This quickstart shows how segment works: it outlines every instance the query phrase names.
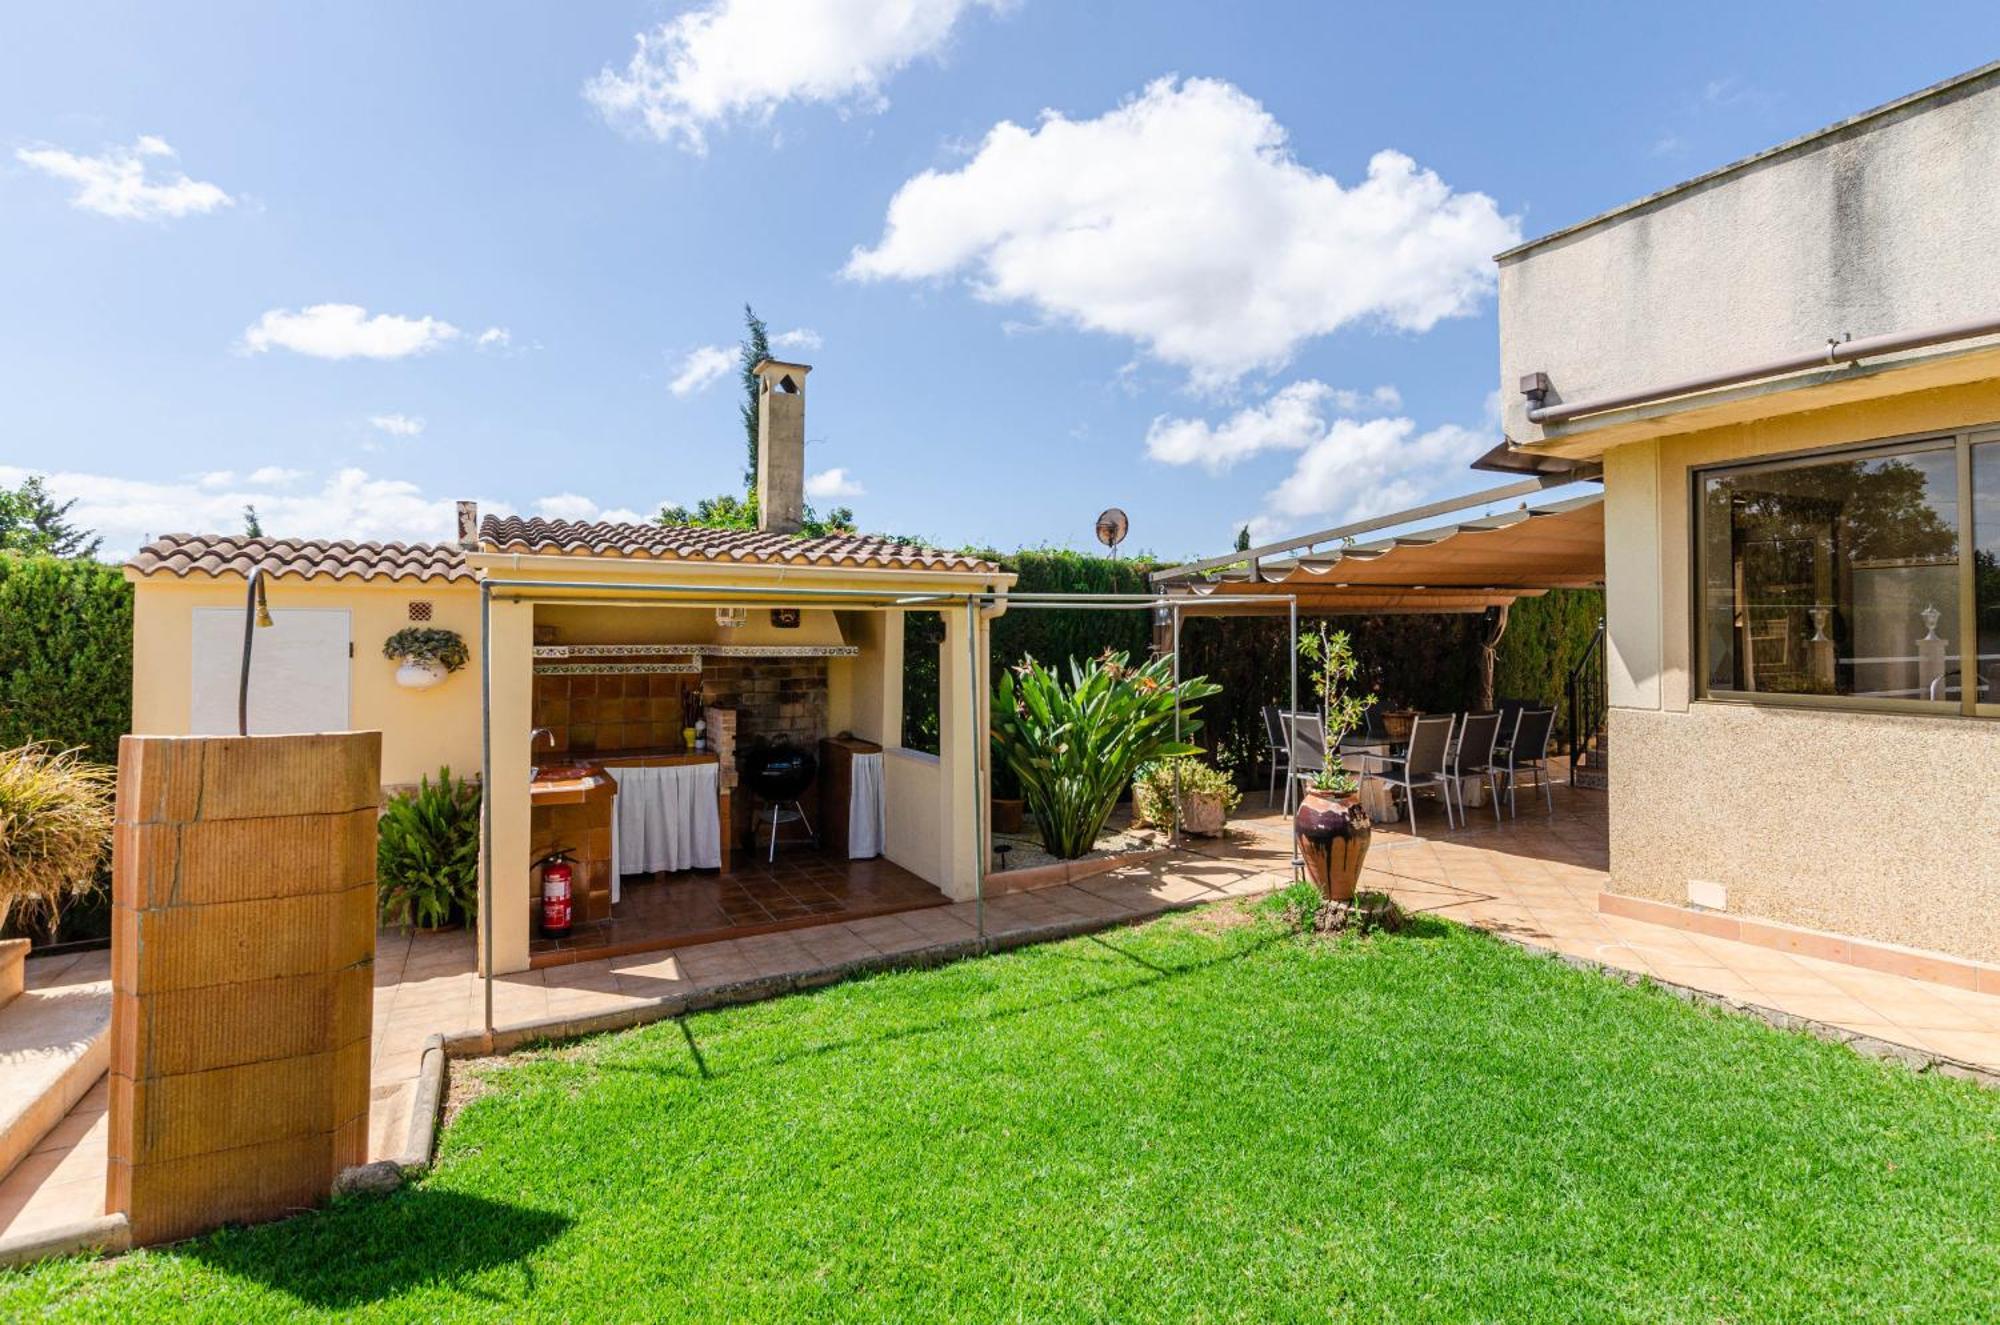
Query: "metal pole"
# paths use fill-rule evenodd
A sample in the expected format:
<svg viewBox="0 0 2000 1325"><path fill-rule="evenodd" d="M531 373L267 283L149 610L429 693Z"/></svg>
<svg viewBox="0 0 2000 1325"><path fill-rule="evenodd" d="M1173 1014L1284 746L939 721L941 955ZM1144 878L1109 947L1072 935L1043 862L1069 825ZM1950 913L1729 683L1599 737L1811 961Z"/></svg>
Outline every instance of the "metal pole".
<svg viewBox="0 0 2000 1325"><path fill-rule="evenodd" d="M491 634L491 583L481 582L481 631L480 635L482 752L481 813L482 848L481 853L479 920L481 930L485 1047L490 1050L493 1044L494 1024L493 1004L494 952L492 901L493 835L493 812L491 796L493 781L491 713L492 671Z"/></svg>
<svg viewBox="0 0 2000 1325"><path fill-rule="evenodd" d="M247 736L247 703L250 672L254 643L254 631L259 624L257 609L259 599L264 596L263 566L252 567L246 579L245 614L239 678L239 699L238 706L239 736Z"/></svg>
<svg viewBox="0 0 2000 1325"><path fill-rule="evenodd" d="M986 870L985 795L982 746L986 738L981 720L983 705L980 657L978 642L979 604L969 596L966 601L968 684L970 715L967 737L972 756L975 909L977 940L982 951L986 942L983 889Z"/></svg>
<svg viewBox="0 0 2000 1325"><path fill-rule="evenodd" d="M1296 596L1292 596L1288 605L1288 650L1290 681L1291 710L1295 721L1298 708L1298 655L1297 651L1298 627ZM1291 747L1286 752L1287 795L1284 802L1285 812L1288 816L1292 813L1293 798L1297 784L1297 771L1292 762L1298 743L1290 728L1281 723ZM1294 877L1299 878L1303 865L1303 860L1300 854L1295 833L1293 857Z"/></svg>
<svg viewBox="0 0 2000 1325"><path fill-rule="evenodd" d="M1182 743L1181 650L1180 646L1181 614L1179 601L1172 603L1171 633L1174 698L1174 737L1176 746ZM1170 823L1169 845L1178 845L1182 842L1181 823L1181 759L1177 757L1173 764L1174 801Z"/></svg>

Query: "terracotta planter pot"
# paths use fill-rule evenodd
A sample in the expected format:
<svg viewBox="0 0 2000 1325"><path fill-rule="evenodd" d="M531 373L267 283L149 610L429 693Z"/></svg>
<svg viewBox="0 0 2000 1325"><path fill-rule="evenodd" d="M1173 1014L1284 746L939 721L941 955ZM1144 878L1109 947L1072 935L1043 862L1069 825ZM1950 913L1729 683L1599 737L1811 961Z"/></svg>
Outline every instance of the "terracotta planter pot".
<svg viewBox="0 0 2000 1325"><path fill-rule="evenodd" d="M1295 815L1295 835L1307 874L1325 900L1341 902L1353 901L1372 835L1372 824L1355 794L1336 796L1309 790Z"/></svg>
<svg viewBox="0 0 2000 1325"><path fill-rule="evenodd" d="M995 797L990 800L991 814L991 830L996 833L1010 834L1021 832L1024 822L1024 802L1020 799L1006 799Z"/></svg>
<svg viewBox="0 0 2000 1325"><path fill-rule="evenodd" d="M1414 710L1394 710L1383 712L1381 716L1382 725L1386 739L1393 744L1406 744L1410 738L1415 721L1421 714Z"/></svg>
<svg viewBox="0 0 2000 1325"><path fill-rule="evenodd" d="M1188 791L1179 798L1179 814L1182 832L1194 835L1209 836L1220 835L1227 817L1221 794L1205 795Z"/></svg>

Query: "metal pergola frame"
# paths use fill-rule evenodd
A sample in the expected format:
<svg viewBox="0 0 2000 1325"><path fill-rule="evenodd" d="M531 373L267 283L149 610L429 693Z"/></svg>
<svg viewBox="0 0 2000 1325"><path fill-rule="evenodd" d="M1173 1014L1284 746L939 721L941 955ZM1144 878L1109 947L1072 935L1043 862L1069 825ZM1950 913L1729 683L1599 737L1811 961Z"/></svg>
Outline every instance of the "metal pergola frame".
<svg viewBox="0 0 2000 1325"><path fill-rule="evenodd" d="M1141 610L1170 614L1174 685L1176 690L1175 737L1180 739L1180 633L1183 607L1192 605L1187 598L1160 591L1146 594L1088 593L1010 593L985 589L946 589L909 593L886 590L773 586L720 589L712 584L670 584L490 577L480 579L481 752L481 844L479 874L479 932L484 1038L489 1049L494 1042L493 879L492 744L492 604L496 596L507 602L638 606L653 598L659 606L709 608L777 604L874 611L944 610L961 601L965 612L972 757L975 919L979 947L985 948L984 886L987 870L984 715L987 697L982 691L978 623L982 614L995 607L1011 610ZM1282 600L1288 605L1291 709L1298 705L1297 595L1208 595L1200 604L1242 602L1268 606Z"/></svg>

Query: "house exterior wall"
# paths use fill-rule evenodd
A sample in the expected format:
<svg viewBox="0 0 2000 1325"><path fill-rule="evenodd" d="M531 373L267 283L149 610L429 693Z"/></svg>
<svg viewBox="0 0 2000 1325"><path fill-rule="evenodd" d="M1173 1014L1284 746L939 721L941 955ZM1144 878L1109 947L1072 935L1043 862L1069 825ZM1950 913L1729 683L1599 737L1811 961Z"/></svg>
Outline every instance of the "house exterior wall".
<svg viewBox="0 0 2000 1325"><path fill-rule="evenodd" d="M1550 375L1559 401L1636 391L1813 349L1843 332L1858 338L1992 316L2000 310L2000 170L2000 65L1955 81L1501 255L1499 266L1502 392L1506 436L1524 445L1544 439L1518 389L1519 376L1536 370Z"/></svg>
<svg viewBox="0 0 2000 1325"><path fill-rule="evenodd" d="M350 727L382 731L382 779L391 788L413 783L447 765L458 775L477 774L481 764L479 740L479 606L477 589L465 582L364 582L281 578L266 582L272 609L342 609L351 613ZM142 735L184 735L190 731L193 688L193 623L196 608L242 609L245 591L242 579L153 577L135 581L134 615L133 732ZM470 664L431 689L418 691L396 685L396 663L381 656L382 642L409 624L409 604L415 600L432 604L431 626L457 630L473 655Z"/></svg>
<svg viewBox="0 0 2000 1325"><path fill-rule="evenodd" d="M1990 961L2000 952L2000 721L1701 699L1693 653L1692 468L2000 421L2000 378L1762 420L1619 447L1606 454L1607 600L1611 665L1611 891L1677 904L1689 902L1691 884L1720 884L1730 911Z"/></svg>

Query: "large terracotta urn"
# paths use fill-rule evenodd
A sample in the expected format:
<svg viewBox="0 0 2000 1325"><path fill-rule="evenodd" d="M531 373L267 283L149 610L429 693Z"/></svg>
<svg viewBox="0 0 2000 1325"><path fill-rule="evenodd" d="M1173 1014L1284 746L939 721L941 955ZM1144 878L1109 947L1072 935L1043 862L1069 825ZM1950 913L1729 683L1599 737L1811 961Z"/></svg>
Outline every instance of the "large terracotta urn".
<svg viewBox="0 0 2000 1325"><path fill-rule="evenodd" d="M1326 901L1351 902L1355 897L1358 881L1372 835L1372 823L1360 804L1358 793L1334 794L1309 790L1295 815L1295 839L1308 876Z"/></svg>

